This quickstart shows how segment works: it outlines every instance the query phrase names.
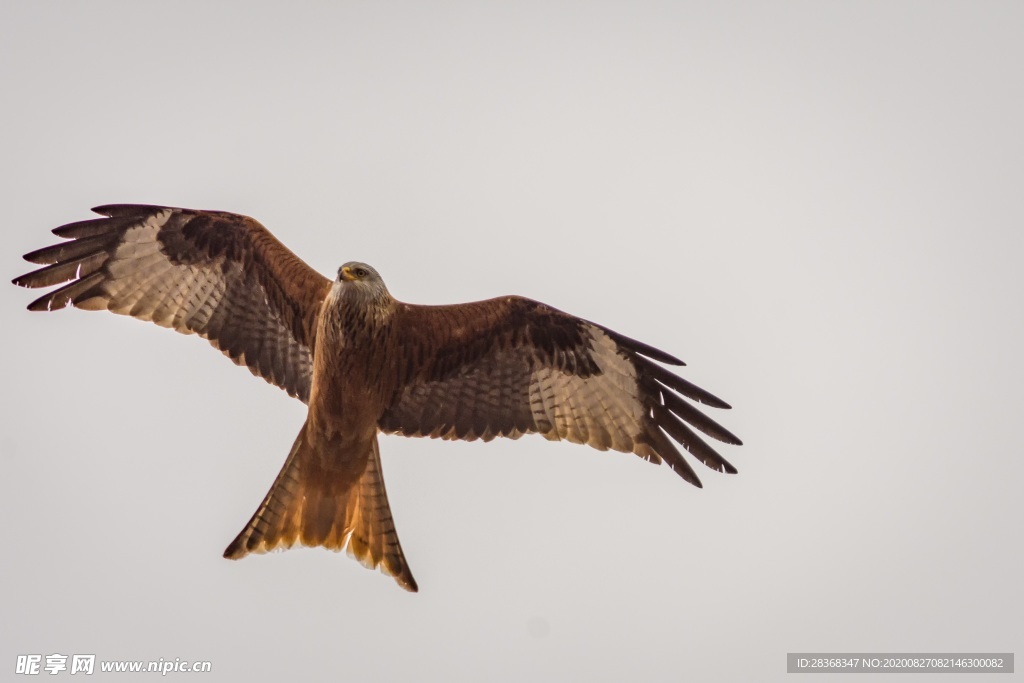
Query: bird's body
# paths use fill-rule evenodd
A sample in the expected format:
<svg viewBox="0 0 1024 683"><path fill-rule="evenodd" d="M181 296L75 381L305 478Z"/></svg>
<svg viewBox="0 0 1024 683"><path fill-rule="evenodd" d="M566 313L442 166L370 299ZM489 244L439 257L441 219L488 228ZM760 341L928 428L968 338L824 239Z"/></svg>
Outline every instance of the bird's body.
<svg viewBox="0 0 1024 683"><path fill-rule="evenodd" d="M627 452L656 463L665 461L688 482L701 484L669 436L713 470L736 471L684 423L724 442L739 444L739 440L682 398L722 407L727 404L654 363L683 364L664 352L538 302L514 296L451 306L419 306L395 300L374 268L354 261L341 266L333 283L314 272L254 220L236 214L120 204L95 210L108 217L60 227L53 232L74 241L32 252L25 258L46 267L15 279L14 283L35 288L69 282L32 303L31 311L72 306L88 309L107 309L206 337L229 357L308 404L308 414L278 477L248 524L224 553L233 559L297 544L347 550L368 567L380 567L410 591L417 589L397 537L383 481L378 433L470 440L533 434Z"/></svg>
<svg viewBox="0 0 1024 683"><path fill-rule="evenodd" d="M377 422L393 389L379 370L387 364L388 350L380 342L386 338L384 331L390 323L394 310L392 302L370 302L350 291L351 286L336 282L321 307L317 338L332 353L314 354L312 381L309 408L309 428L327 439L342 435L348 440L357 440L363 446L368 446L377 433Z"/></svg>

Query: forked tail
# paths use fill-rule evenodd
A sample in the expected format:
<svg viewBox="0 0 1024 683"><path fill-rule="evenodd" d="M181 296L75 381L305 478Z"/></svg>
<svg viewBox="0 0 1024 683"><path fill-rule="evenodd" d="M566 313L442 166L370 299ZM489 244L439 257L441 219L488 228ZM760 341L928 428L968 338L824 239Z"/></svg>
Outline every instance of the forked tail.
<svg viewBox="0 0 1024 683"><path fill-rule="evenodd" d="M348 553L368 568L378 568L392 577L405 589L416 593L418 588L403 554L393 521L383 479L377 439L373 438L365 469L357 481L351 485L317 466L321 456L310 452L304 424L279 475L251 520L224 552L224 558L239 559L249 554L289 548L298 543L307 546L321 546L336 551L347 549Z"/></svg>

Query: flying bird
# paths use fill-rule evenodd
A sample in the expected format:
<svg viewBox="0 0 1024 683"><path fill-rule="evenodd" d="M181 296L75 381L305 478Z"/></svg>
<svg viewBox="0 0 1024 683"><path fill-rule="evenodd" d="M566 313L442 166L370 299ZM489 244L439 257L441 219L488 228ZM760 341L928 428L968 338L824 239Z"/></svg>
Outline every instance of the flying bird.
<svg viewBox="0 0 1024 683"><path fill-rule="evenodd" d="M375 268L355 261L341 265L333 282L308 266L254 219L233 213L143 205L107 205L92 210L104 217L64 225L52 231L66 242L29 253L23 258L43 267L14 279L14 284L34 288L62 285L28 305L30 311L46 311L71 306L88 310L109 310L204 338L235 362L307 404L309 410L281 471L251 519L223 554L232 559L302 544L346 551L369 568L380 568L410 592L418 589L400 545L386 494L377 433L473 441L530 434L634 454L655 464L664 462L690 484L702 484L673 441L712 470L734 473L735 469L692 429L730 445L741 441L686 400L726 409L726 403L661 366L684 364L676 357L601 326L524 297L509 296L466 304L435 306L407 304L393 298Z"/></svg>

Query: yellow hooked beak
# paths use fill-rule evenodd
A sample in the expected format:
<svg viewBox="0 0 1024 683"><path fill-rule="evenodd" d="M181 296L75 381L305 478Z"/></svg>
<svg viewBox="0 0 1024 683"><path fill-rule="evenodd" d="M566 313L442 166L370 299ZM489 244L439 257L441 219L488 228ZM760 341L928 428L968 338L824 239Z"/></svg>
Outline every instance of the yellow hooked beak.
<svg viewBox="0 0 1024 683"><path fill-rule="evenodd" d="M345 266L341 269L340 276L343 281L352 281L357 279L351 268L349 266Z"/></svg>

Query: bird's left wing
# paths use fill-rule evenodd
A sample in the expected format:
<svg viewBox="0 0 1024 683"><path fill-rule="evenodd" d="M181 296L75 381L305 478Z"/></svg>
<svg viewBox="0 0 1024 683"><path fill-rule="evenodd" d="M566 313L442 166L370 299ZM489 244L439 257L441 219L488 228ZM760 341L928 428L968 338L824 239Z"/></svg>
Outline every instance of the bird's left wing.
<svg viewBox="0 0 1024 683"><path fill-rule="evenodd" d="M141 205L110 205L93 209L104 217L57 227L53 233L70 241L25 254L25 260L45 266L14 279L14 284L35 288L66 284L30 303L29 310L42 311L71 306L91 310L109 309L185 333L203 336L232 360L304 401L308 401L311 381L311 363L318 311L331 282L300 260L256 220L233 213Z"/></svg>
<svg viewBox="0 0 1024 683"><path fill-rule="evenodd" d="M526 298L509 297L453 306L414 306L401 303L394 322L397 386L391 404L378 423L382 431L404 435L470 440L538 433L553 441L563 439L605 450L629 451L657 464L664 461L683 478L700 487L700 480L672 442L679 442L693 456L715 471L737 471L687 425L725 443L740 444L740 440L694 407L686 398L722 409L729 405L657 364L683 365L675 357L595 324Z"/></svg>

